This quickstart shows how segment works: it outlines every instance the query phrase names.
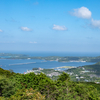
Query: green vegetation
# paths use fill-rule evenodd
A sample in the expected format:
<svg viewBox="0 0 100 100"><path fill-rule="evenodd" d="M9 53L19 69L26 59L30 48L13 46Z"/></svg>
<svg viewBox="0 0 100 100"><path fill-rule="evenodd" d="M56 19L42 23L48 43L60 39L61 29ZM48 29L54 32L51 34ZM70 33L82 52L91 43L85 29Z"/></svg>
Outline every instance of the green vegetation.
<svg viewBox="0 0 100 100"><path fill-rule="evenodd" d="M6 75L4 76L9 77L13 75L14 74L15 74L12 70L12 72L9 70L5 70L1 68L0 69L0 75Z"/></svg>
<svg viewBox="0 0 100 100"><path fill-rule="evenodd" d="M43 73L48 74L55 72L59 72L54 70L55 69L44 69L40 71Z"/></svg>
<svg viewBox="0 0 100 100"><path fill-rule="evenodd" d="M72 81L76 81L87 82L100 82L100 62L97 63L92 65L88 65L80 67L69 69L65 71L68 73L69 73Z"/></svg>
<svg viewBox="0 0 100 100"><path fill-rule="evenodd" d="M0 69L0 73L3 73L1 74L0 75L0 100L100 100L100 84L81 82L75 82L71 81L69 76L68 74L63 72L59 77L58 79L54 81L52 80L44 74L42 73L36 75L36 74L32 72L33 73L25 74L20 74L8 71L9 70L3 70L1 67ZM48 70L51 71L53 70Z"/></svg>
<svg viewBox="0 0 100 100"><path fill-rule="evenodd" d="M84 66L85 69L90 71L93 72L95 72L93 73L100 77L100 62L97 63L93 65Z"/></svg>

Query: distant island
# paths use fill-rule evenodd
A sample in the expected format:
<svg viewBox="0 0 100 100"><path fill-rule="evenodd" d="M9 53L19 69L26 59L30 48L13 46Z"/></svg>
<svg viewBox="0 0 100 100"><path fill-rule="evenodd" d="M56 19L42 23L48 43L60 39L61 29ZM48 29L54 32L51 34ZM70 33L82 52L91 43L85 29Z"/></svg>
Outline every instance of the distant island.
<svg viewBox="0 0 100 100"><path fill-rule="evenodd" d="M0 53L0 59L34 59L47 60L52 61L65 62L99 62L100 60L100 56L94 57L71 57L67 56L63 57L58 56L54 56L40 57L34 57L26 55L21 54L17 54L5 53Z"/></svg>

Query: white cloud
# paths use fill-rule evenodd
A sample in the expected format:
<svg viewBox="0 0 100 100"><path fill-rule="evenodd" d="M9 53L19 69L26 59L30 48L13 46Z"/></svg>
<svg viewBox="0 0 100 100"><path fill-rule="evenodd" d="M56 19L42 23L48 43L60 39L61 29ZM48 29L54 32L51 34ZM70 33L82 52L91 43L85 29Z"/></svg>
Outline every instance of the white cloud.
<svg viewBox="0 0 100 100"><path fill-rule="evenodd" d="M55 30L66 30L68 29L64 26L55 25L54 23L53 28Z"/></svg>
<svg viewBox="0 0 100 100"><path fill-rule="evenodd" d="M82 8L74 9L74 12L71 12L71 14L77 17L87 19L91 18L92 13L91 12L88 8L84 7L80 7Z"/></svg>
<svg viewBox="0 0 100 100"><path fill-rule="evenodd" d="M38 42L33 41L35 42L31 42L31 41L28 43L36 44Z"/></svg>
<svg viewBox="0 0 100 100"><path fill-rule="evenodd" d="M92 27L97 28L99 28L100 30L100 20L93 20L92 18L91 23Z"/></svg>
<svg viewBox="0 0 100 100"><path fill-rule="evenodd" d="M0 32L2 32L4 31L0 29Z"/></svg>
<svg viewBox="0 0 100 100"><path fill-rule="evenodd" d="M26 31L31 31L31 29L27 27L21 27L21 30Z"/></svg>

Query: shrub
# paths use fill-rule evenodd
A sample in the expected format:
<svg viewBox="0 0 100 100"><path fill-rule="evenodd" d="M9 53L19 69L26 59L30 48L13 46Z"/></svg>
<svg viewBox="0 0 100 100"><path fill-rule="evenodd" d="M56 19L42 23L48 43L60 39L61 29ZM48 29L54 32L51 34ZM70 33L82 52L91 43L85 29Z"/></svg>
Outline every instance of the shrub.
<svg viewBox="0 0 100 100"><path fill-rule="evenodd" d="M5 96L3 97L8 97L14 94L16 90L15 83L15 82L10 80L4 76L0 76L0 95Z"/></svg>
<svg viewBox="0 0 100 100"><path fill-rule="evenodd" d="M63 72L59 77L57 80L59 80L63 82L64 81L68 80L69 82L70 78L69 75L67 73Z"/></svg>
<svg viewBox="0 0 100 100"><path fill-rule="evenodd" d="M31 87L31 89L22 89L17 91L16 94L10 97L9 100L45 100L45 96L41 95L40 93L35 90L34 91Z"/></svg>

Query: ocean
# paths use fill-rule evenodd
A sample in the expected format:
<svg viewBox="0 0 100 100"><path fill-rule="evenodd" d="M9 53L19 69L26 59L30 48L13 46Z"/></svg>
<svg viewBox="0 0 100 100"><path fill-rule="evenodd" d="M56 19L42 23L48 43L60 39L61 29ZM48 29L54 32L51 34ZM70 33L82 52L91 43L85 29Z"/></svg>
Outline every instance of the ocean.
<svg viewBox="0 0 100 100"><path fill-rule="evenodd" d="M41 67L39 68L44 68L48 69L53 68L64 66L72 66L76 67L80 66L89 65L96 64L92 62L61 62L53 61L49 61L34 59L13 59L15 60L11 59L0 59L0 67L7 70L12 70L17 73L23 73L27 71L28 70L32 70L32 68L37 68ZM25 54L31 56L39 56L43 57L48 56L92 56L90 57L100 56L100 54L94 54L92 53L93 54L87 53L89 54L83 53L66 53L62 52L64 53L59 52L61 53L55 52L57 53L53 52L49 52L51 53L45 52L5 52L8 53L21 54Z"/></svg>
<svg viewBox="0 0 100 100"><path fill-rule="evenodd" d="M27 51L0 51L0 53L8 53L19 54L23 54L36 57L42 56L40 57L53 56L63 56L61 57L70 56L76 56L81 57L85 56L92 57L100 56L100 52L92 52L94 53L88 52L38 52L34 51L36 52L29 51L31 52Z"/></svg>

